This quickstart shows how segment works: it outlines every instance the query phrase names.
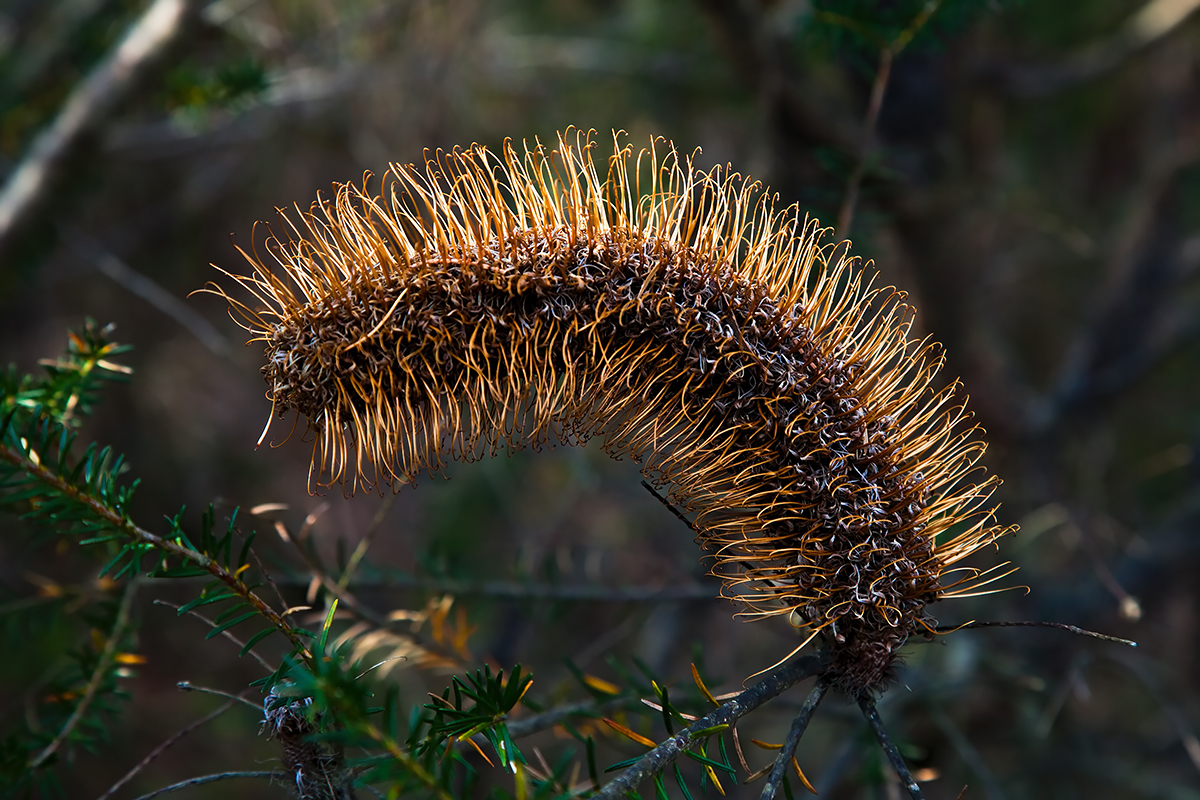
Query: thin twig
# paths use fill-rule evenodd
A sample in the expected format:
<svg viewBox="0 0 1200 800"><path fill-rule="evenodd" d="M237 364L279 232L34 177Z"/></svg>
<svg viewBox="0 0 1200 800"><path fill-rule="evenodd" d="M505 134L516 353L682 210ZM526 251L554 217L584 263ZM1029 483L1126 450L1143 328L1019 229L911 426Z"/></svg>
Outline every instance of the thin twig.
<svg viewBox="0 0 1200 800"><path fill-rule="evenodd" d="M238 701L261 713L263 709L262 706L244 698L239 693L237 695L213 688L201 686L193 684L188 681L180 681L175 685L182 691L192 691L220 696L230 699L232 701Z"/></svg>
<svg viewBox="0 0 1200 800"><path fill-rule="evenodd" d="M729 725L785 691L796 683L821 671L827 665L823 654L798 659L775 669L761 681L672 737L661 743L594 795L597 800L615 800L634 790L641 782L656 775L671 764L684 752L699 742L703 737L696 737L696 733L722 725Z"/></svg>
<svg viewBox="0 0 1200 800"><path fill-rule="evenodd" d="M69 95L53 122L37 136L22 161L11 174L0 193L0 250L6 250L13 235L47 199L67 160L87 133L96 128L111 111L131 93L146 70L188 27L187 23L198 16L203 0L155 0L130 29L116 47Z"/></svg>
<svg viewBox="0 0 1200 800"><path fill-rule="evenodd" d="M657 491L657 489L646 480L642 480L641 485L654 497L686 526L695 533L696 529L694 523L688 519L678 507Z"/></svg>
<svg viewBox="0 0 1200 800"><path fill-rule="evenodd" d="M1040 715L1037 724L1034 729L1034 733L1037 739L1044 740L1048 737L1058 717L1063 710L1072 692L1076 690L1082 686L1086 688L1085 677L1085 672L1092 662L1090 656L1086 653L1076 653L1072 661L1065 680Z"/></svg>
<svg viewBox="0 0 1200 800"><path fill-rule="evenodd" d="M220 357L227 357L231 350L228 340L203 316L150 278L134 269L94 239L74 227L60 226L62 234L75 252L107 277L141 298L175 321L190 332L213 354Z"/></svg>
<svg viewBox="0 0 1200 800"><path fill-rule="evenodd" d="M242 697L235 697L220 706L207 715L189 724L172 735L162 742L107 790L96 800L105 800L111 796L139 773L163 752L180 740L189 733L215 719L230 709Z"/></svg>
<svg viewBox="0 0 1200 800"><path fill-rule="evenodd" d="M338 586L344 590L349 584L354 572L365 555L375 535L381 526L396 501L396 494L388 494L383 500L380 506L348 561L342 574L338 581Z"/></svg>
<svg viewBox="0 0 1200 800"><path fill-rule="evenodd" d="M919 786L911 774L901 754L884 729L874 699L868 696L859 699L858 703L868 723L871 727L897 775L913 800L922 800L922 796Z"/></svg>
<svg viewBox="0 0 1200 800"><path fill-rule="evenodd" d="M69 718L51 742L36 756L29 763L29 769L35 769L41 765L56 752L85 715L116 656L125 628L128 624L133 601L138 587L138 580L131 580L126 586L117 615L104 648L99 657L82 697Z"/></svg>
<svg viewBox="0 0 1200 800"><path fill-rule="evenodd" d="M935 724L947 737L963 761L982 782L985 793L990 800L1007 800L995 775L979 752L953 722L940 706L933 706L932 717Z"/></svg>
<svg viewBox="0 0 1200 800"><path fill-rule="evenodd" d="M249 654L256 660L269 672L274 672L275 668L261 656L251 648ZM190 609L186 613L199 619L207 624L211 628L215 628L217 623L196 611L195 609ZM228 630L228 629L221 632L221 635L232 643L240 648L244 647L244 643ZM152 602L156 605L163 605L178 611L180 606L160 599L156 599Z"/></svg>
<svg viewBox="0 0 1200 800"><path fill-rule="evenodd" d="M981 78L1018 97L1041 97L1056 93L1102 77L1117 69L1175 31L1200 8L1199 0L1150 0L1127 19L1126 23L1114 33L1075 52L1057 64L1008 66L986 65L976 69Z"/></svg>
<svg viewBox="0 0 1200 800"><path fill-rule="evenodd" d="M784 744L776 758L760 796L761 800L772 800L785 776L794 756L798 743L805 732L816 708L829 688L829 684L824 678L820 678L815 683L799 713L794 719Z"/></svg>
<svg viewBox="0 0 1200 800"><path fill-rule="evenodd" d="M993 627L1043 627L1061 629L1075 634L1136 647L1137 643L1133 641L1088 630L1062 623L1033 621L973 621L962 625L940 626L934 629L938 632L949 632L966 629Z"/></svg>
<svg viewBox="0 0 1200 800"><path fill-rule="evenodd" d="M831 758L827 759L824 763L822 772L817 781L815 788L818 796L825 796L832 792L833 788L838 785L842 777L855 762L861 751L861 723L856 720L841 745Z"/></svg>
<svg viewBox="0 0 1200 800"><path fill-rule="evenodd" d="M210 556L191 549L183 544L163 538L136 525L120 511L115 510L78 487L69 478L59 475L47 465L30 459L27 454L4 444L0 444L0 459L8 462L26 473L28 477L50 487L58 494L84 507L105 525L135 542L150 546L163 555L173 555L193 563L216 578L273 625L286 637L303 659L307 660L312 657L304 643L281 614L268 605L236 575Z"/></svg>
<svg viewBox="0 0 1200 800"><path fill-rule="evenodd" d="M667 586L613 586L578 584L525 583L513 581L475 581L393 575L374 579L356 580L352 582L355 589L407 589L438 594L451 594L457 596L479 596L517 600L539 600L577 602L629 603L651 603L671 601L693 601L710 600L720 595L718 583L695 583ZM276 578L278 584L307 586L311 581L312 575L292 575Z"/></svg>
<svg viewBox="0 0 1200 800"><path fill-rule="evenodd" d="M279 587L273 578L255 549L251 548L249 552L265 582L270 586L276 597L281 607L285 609L289 608L289 604L283 595Z"/></svg>
<svg viewBox="0 0 1200 800"><path fill-rule="evenodd" d="M506 726L512 739L519 739L552 728L569 718L575 716L585 716L591 718L607 716L622 709L638 706L642 702L637 696L627 696L614 698L603 702L587 701L565 706L522 719L507 722Z"/></svg>
<svg viewBox="0 0 1200 800"><path fill-rule="evenodd" d="M1134 673L1160 704L1173 726L1193 766L1200 773L1200 741L1186 717L1180 710L1177 702L1172 702L1171 693L1160 685L1159 679L1150 672L1148 665L1144 663L1134 654L1120 652L1111 657Z"/></svg>
<svg viewBox="0 0 1200 800"><path fill-rule="evenodd" d="M836 228L837 235L844 239L849 237L858 198L860 186L868 164L878 150L875 134L878 119L887 86L890 79L891 69L895 54L890 46L882 49L875 80L873 82L864 123L864 139L866 143L849 179L842 203L838 213Z"/></svg>
<svg viewBox="0 0 1200 800"><path fill-rule="evenodd" d="M196 777L167 786L136 798L136 800L149 800L160 795L186 788L224 780L242 778L266 778L275 779L285 782L294 777L285 772L277 771L241 771L239 772L228 772Z"/></svg>
<svg viewBox="0 0 1200 800"><path fill-rule="evenodd" d="M311 574L327 592L338 600L354 616L379 628L392 631L414 642L423 649L453 663L458 663L460 658L459 654L447 652L439 643L429 641L417 635L410 629L402 629L396 622L363 603L347 588L343 587L329 575L321 563L317 554L304 545L301 539L307 538L305 533L311 526L315 514L310 514L300 537L293 537L282 522L276 521L275 526L278 533L283 540L292 544L309 569Z"/></svg>
<svg viewBox="0 0 1200 800"><path fill-rule="evenodd" d="M1126 619L1136 621L1142 616L1141 603L1123 587L1100 552L1095 531L1082 511L1072 513L1073 524L1079 535L1080 547L1091 561L1094 572L1101 583L1117 601L1121 616Z"/></svg>
<svg viewBox="0 0 1200 800"><path fill-rule="evenodd" d="M894 60L908 45L928 22L941 4L942 0L929 0L904 31L891 41L881 48L878 68L872 85L863 126L863 145L859 158L848 182L843 201L838 213L836 231L844 239L849 238L862 180L869 164L879 150L876 132L878 120L889 81Z"/></svg>

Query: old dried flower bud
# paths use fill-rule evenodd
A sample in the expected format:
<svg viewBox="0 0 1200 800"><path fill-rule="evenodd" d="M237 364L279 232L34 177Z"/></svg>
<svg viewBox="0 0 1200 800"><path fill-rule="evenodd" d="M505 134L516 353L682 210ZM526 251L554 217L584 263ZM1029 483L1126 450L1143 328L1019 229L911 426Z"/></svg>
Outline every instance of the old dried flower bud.
<svg viewBox="0 0 1200 800"><path fill-rule="evenodd" d="M314 738L320 732L312 717L311 699L291 700L279 694L276 686L272 688L264 700L264 719L262 725L269 738L278 741L281 745L285 770L295 780L294 789L299 800L348 800L352 795L349 785L349 775L343 767L343 759Z"/></svg>

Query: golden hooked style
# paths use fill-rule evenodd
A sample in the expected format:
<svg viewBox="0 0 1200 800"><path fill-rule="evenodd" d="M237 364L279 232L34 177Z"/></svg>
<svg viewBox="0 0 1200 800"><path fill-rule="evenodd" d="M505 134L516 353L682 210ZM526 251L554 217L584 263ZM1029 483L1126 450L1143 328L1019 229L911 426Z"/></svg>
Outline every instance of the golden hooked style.
<svg viewBox="0 0 1200 800"><path fill-rule="evenodd" d="M830 678L860 697L879 685L909 635L934 629L925 606L936 600L975 593L998 576L954 564L1007 532L995 525L989 498L998 481L973 478L985 446L968 420L958 384L933 388L941 360L930 343L908 338L913 314L897 290L874 288L845 248L820 245L824 232L794 206L778 212L761 186L724 171L701 172L663 141L636 152L615 136L612 156L597 159L591 138L577 133L558 137L557 148L504 146L498 154L480 146L429 155L423 168L393 165L378 193L349 185L284 224L266 243L268 258L248 253L252 274L232 277L261 303L252 308L218 288L266 350L271 417L295 408L315 434L312 481L369 487L411 482L422 472L441 473L448 460L472 461L499 451L600 439L608 452L635 460L648 480L687 514L718 575L751 616L782 615L830 648Z"/></svg>

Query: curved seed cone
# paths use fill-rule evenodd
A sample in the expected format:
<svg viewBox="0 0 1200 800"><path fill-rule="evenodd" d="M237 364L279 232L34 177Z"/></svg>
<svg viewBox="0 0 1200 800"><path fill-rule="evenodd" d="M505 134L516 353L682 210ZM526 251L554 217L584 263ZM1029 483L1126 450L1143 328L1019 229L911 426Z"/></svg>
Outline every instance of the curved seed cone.
<svg viewBox="0 0 1200 800"><path fill-rule="evenodd" d="M941 363L930 344L908 339L912 313L895 290L872 288L845 249L819 246L824 231L793 207L776 213L772 197L736 175L700 172L661 141L636 154L614 137L613 156L596 161L592 142L576 134L548 153L541 145L493 153L480 146L427 156L424 168L393 165L378 195L346 185L267 239L268 259L248 253L252 274L232 277L262 303L253 308L225 295L266 349L272 415L296 408L315 434L312 474L315 484L390 485L505 450L600 439L610 454L628 457L691 518L720 575L751 616L785 615L810 638L823 633L833 655L832 669L844 688L860 694L878 685L910 633L929 629L924 607L936 599L973 592L993 578L975 569L950 570L951 565L1000 536L988 500L997 480L972 478L985 445L965 423L964 399L956 384L937 391L932 384Z"/></svg>

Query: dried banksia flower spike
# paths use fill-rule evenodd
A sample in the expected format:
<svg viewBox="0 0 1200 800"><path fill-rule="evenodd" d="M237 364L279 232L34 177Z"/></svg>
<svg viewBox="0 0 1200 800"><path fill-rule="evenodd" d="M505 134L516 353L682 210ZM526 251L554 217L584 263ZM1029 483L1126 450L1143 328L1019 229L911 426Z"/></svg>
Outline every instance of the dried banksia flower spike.
<svg viewBox="0 0 1200 800"><path fill-rule="evenodd" d="M910 339L912 313L897 290L877 288L844 249L820 244L825 232L793 206L778 212L772 194L728 171L703 172L661 140L636 153L615 136L612 155L598 158L588 136L559 136L556 148L504 146L498 154L480 146L429 155L423 167L393 166L379 190L340 185L334 197L285 220L261 251L246 254L253 271L234 278L257 302L228 301L267 352L266 377L273 419L294 408L314 434L311 482L365 487L412 482L423 472L524 447L582 443L595 436L611 454L632 458L663 502L682 512L747 617L783 616L810 640L821 637L831 655L826 679L859 698L881 685L906 639L938 630L926 607L936 600L988 591L1010 570L955 566L1007 531L994 524L990 497L997 483L976 466L984 448L957 383L936 388L941 359L932 343Z"/></svg>

